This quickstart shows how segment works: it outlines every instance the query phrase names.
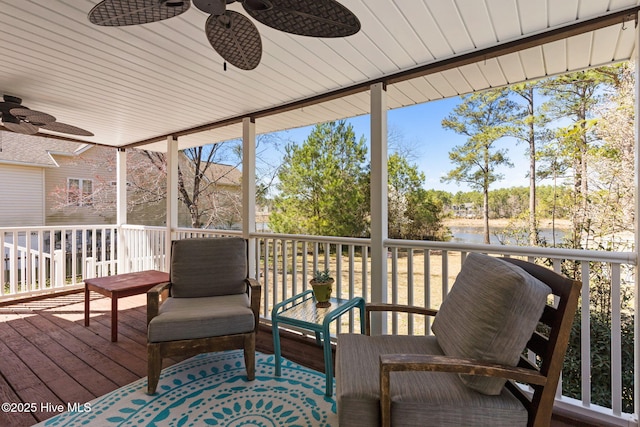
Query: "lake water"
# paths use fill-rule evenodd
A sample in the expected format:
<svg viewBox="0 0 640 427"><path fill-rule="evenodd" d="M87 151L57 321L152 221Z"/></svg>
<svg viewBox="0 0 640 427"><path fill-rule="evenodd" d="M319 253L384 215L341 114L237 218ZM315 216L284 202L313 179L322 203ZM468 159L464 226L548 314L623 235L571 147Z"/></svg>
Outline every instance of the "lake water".
<svg viewBox="0 0 640 427"><path fill-rule="evenodd" d="M484 243L484 234L483 227L469 226L448 226L453 236L451 242L464 243L480 244ZM517 242L513 241L501 242L502 237L498 238L504 232L504 227L490 227L490 242L493 244L516 244ZM540 231L540 238L545 239L549 245L553 244L554 231L550 228L542 228ZM564 236L565 236L566 230L555 229L555 240L556 244L561 243ZM528 241L527 237L523 235L522 241Z"/></svg>

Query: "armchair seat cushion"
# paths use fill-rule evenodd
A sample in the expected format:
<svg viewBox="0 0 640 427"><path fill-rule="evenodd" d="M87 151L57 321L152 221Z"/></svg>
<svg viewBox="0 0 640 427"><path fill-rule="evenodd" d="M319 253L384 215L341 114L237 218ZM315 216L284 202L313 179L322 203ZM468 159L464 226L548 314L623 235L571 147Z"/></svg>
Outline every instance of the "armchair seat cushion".
<svg viewBox="0 0 640 427"><path fill-rule="evenodd" d="M179 298L169 297L160 307L158 316L154 317L148 325L148 341L153 343L180 340L186 340L244 333L253 331L255 326L254 317L247 293L212 297L190 298Z"/></svg>
<svg viewBox="0 0 640 427"><path fill-rule="evenodd" d="M526 426L528 417L527 409L504 387L499 395L491 396L480 393L465 386L457 374L429 372L397 372L391 374L392 425L396 427L405 426L460 426L464 425L485 426ZM444 355L434 336L371 336L352 334L341 334L338 338L336 365L338 414L340 426L359 427L380 425L380 389L379 356L383 354L423 354Z"/></svg>

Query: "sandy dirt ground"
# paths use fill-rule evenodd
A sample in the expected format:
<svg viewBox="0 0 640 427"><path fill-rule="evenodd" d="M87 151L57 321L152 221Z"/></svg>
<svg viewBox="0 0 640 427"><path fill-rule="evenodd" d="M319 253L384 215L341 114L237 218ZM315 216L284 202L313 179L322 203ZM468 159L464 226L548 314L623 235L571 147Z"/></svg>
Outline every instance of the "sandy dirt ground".
<svg viewBox="0 0 640 427"><path fill-rule="evenodd" d="M448 218L443 221L445 226L466 227L483 227L483 218ZM489 222L490 227L504 227L510 224L511 219L490 219ZM555 219L555 227L558 229L571 229L571 221L567 219ZM538 225L542 228L551 228L553 225L553 220L549 218L547 219L541 219Z"/></svg>

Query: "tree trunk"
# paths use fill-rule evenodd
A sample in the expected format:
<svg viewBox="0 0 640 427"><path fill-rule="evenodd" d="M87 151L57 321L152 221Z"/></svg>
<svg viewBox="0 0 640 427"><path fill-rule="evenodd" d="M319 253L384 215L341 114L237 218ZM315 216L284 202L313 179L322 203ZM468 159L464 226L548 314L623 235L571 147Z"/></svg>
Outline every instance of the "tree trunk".
<svg viewBox="0 0 640 427"><path fill-rule="evenodd" d="M483 190L483 208L484 230L484 244L490 244L489 218L489 189L486 184Z"/></svg>
<svg viewBox="0 0 640 427"><path fill-rule="evenodd" d="M529 244L532 246L538 246L538 227L536 223L536 144L532 119L529 130Z"/></svg>

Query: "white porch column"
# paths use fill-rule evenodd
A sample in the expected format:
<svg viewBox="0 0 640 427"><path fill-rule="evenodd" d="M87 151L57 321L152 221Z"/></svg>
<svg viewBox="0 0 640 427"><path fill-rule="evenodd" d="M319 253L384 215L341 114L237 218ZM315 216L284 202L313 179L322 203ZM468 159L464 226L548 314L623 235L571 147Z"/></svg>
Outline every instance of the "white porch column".
<svg viewBox="0 0 640 427"><path fill-rule="evenodd" d="M256 148L255 119L247 117L242 121L243 131L243 155L242 178L242 187L243 197L242 204L243 208L242 212L243 222L242 228L243 236L249 243L248 251L249 259L249 277L255 278L256 272L256 263L255 238L251 239L250 235L256 231L255 213L256 209L256 177L255 173L256 161Z"/></svg>
<svg viewBox="0 0 640 427"><path fill-rule="evenodd" d="M640 112L640 31L636 26L635 69L635 85L634 89L635 101L635 109L634 113L635 121L634 125L635 129L635 212L635 252L636 264L635 268L634 313L636 313L634 320L634 407L634 411L636 422L640 417L640 320L638 314L640 311L640 268L638 268L640 245L640 120L639 116Z"/></svg>
<svg viewBox="0 0 640 427"><path fill-rule="evenodd" d="M167 139L167 186L166 209L166 225L167 229L166 233L165 252L165 271L169 271L170 261L171 241L173 237L173 231L178 227L178 140L170 135Z"/></svg>
<svg viewBox="0 0 640 427"><path fill-rule="evenodd" d="M125 236L121 226L127 224L127 156L124 148L118 148L116 162L116 190L117 230L118 234L117 245L117 251L118 255L117 264L117 273L123 273L129 272L129 267L126 261L128 253Z"/></svg>
<svg viewBox="0 0 640 427"><path fill-rule="evenodd" d="M384 244L388 236L388 196L387 135L387 100L386 85L382 83L376 83L370 88L371 102L371 219L371 302L387 302L387 251ZM386 333L386 314L375 313L372 319L371 330L372 334L379 334Z"/></svg>

